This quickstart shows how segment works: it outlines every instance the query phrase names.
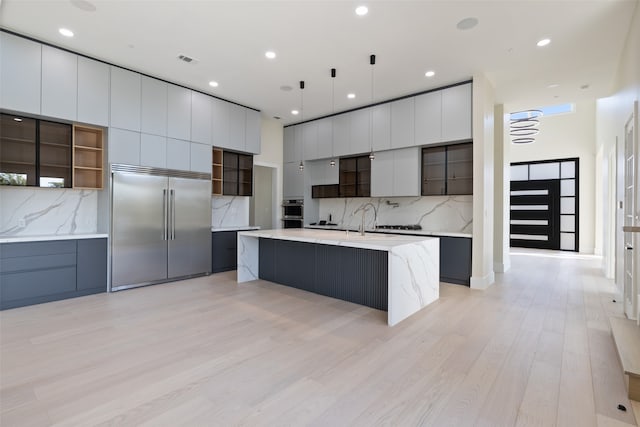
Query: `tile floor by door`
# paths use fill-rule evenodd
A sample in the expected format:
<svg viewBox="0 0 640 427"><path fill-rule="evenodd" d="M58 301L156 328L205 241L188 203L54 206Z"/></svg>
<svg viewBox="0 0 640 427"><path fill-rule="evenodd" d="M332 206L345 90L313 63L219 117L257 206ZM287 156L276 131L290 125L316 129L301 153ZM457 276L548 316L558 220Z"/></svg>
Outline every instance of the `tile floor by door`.
<svg viewBox="0 0 640 427"><path fill-rule="evenodd" d="M485 292L441 283L441 299L393 328L387 327L383 312L261 281L236 284L234 271L173 283L4 311L0 313L0 420L2 426L94 425L279 426L418 426L511 426L515 425L564 426L634 426L640 405L627 400L623 377L608 327L608 316L621 316L621 304L612 302L613 285L601 275L599 257L540 251L513 251L511 271L497 276L496 283ZM617 409L618 403L629 408L625 413Z"/></svg>

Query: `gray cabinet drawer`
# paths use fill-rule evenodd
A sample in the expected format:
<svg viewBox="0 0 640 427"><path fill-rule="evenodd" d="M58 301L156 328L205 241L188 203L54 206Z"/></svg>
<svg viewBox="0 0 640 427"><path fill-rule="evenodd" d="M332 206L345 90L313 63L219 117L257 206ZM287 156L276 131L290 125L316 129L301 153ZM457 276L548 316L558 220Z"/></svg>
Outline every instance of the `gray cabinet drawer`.
<svg viewBox="0 0 640 427"><path fill-rule="evenodd" d="M58 241L28 242L10 243L0 244L0 259L3 259L17 257L26 257L57 254L70 253L76 254L76 240L62 240Z"/></svg>
<svg viewBox="0 0 640 427"><path fill-rule="evenodd" d="M72 292L76 290L76 267L68 267L13 273L2 274L2 286L0 289L0 299L3 306L5 302L57 294L67 292Z"/></svg>
<svg viewBox="0 0 640 427"><path fill-rule="evenodd" d="M88 289L101 289L106 291L107 285L107 239L101 238L99 239L94 239L78 240L77 269L77 291Z"/></svg>
<svg viewBox="0 0 640 427"><path fill-rule="evenodd" d="M68 253L56 254L33 256L19 257L0 259L0 271L2 274L14 272L64 267L69 266L75 268L76 264L76 255L74 250L74 253Z"/></svg>

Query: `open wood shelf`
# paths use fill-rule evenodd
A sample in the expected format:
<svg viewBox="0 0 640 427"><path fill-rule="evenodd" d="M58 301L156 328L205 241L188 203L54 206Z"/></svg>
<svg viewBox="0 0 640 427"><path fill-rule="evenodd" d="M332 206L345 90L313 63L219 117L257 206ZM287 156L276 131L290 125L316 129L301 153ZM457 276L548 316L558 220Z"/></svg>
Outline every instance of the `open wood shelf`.
<svg viewBox="0 0 640 427"><path fill-rule="evenodd" d="M223 193L223 150L218 148L213 147L212 150L212 191L212 195L222 195Z"/></svg>
<svg viewBox="0 0 640 427"><path fill-rule="evenodd" d="M80 189L102 189L104 176L103 173L103 156L104 150L103 129L77 125L73 128L73 187Z"/></svg>

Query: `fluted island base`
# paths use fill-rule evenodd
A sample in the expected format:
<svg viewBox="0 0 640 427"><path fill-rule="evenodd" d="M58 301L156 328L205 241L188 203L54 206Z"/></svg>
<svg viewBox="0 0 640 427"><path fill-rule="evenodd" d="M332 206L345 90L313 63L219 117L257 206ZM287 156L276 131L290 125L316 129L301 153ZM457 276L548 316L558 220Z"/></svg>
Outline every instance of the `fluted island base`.
<svg viewBox="0 0 640 427"><path fill-rule="evenodd" d="M439 298L439 238L408 236L369 234L362 236L358 234L334 231L297 229L293 230L266 230L242 232L238 233L238 260L237 281L241 282L262 279L349 301L387 311L387 324L393 326Z"/></svg>

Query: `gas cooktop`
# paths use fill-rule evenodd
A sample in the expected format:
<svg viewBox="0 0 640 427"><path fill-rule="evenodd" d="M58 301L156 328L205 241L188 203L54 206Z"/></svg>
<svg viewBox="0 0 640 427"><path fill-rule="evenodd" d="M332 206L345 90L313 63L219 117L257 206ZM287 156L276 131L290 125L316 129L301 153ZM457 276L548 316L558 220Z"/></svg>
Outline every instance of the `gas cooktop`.
<svg viewBox="0 0 640 427"><path fill-rule="evenodd" d="M421 230L422 228L420 224L412 224L410 225L379 225L375 228L379 229L383 229L402 230Z"/></svg>

